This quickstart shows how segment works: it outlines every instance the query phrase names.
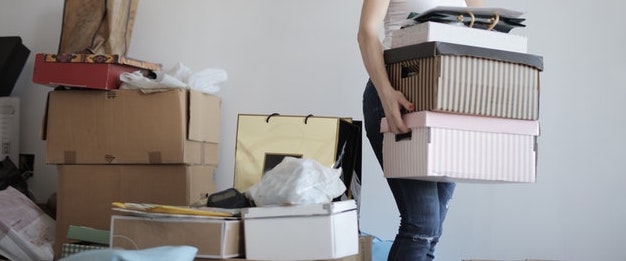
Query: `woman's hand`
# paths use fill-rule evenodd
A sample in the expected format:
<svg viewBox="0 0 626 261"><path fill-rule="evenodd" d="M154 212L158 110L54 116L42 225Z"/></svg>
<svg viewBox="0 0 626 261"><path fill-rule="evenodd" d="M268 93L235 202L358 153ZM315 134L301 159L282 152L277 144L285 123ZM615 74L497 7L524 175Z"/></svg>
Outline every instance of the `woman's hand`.
<svg viewBox="0 0 626 261"><path fill-rule="evenodd" d="M402 116L400 112L402 108L408 111L414 111L414 105L406 99L406 97L399 91L392 88L380 88L384 90L379 90L379 97L383 106L384 111L389 129L393 134L406 133L410 131L410 130L403 121Z"/></svg>

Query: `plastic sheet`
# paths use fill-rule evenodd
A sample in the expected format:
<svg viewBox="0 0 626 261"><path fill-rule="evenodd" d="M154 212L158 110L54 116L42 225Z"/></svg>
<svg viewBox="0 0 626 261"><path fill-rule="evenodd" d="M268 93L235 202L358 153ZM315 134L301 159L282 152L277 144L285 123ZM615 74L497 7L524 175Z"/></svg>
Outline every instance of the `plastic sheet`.
<svg viewBox="0 0 626 261"><path fill-rule="evenodd" d="M283 205L311 204L328 203L339 196L347 189L341 179L341 170L323 166L317 161L310 159L302 159L291 157L285 157L281 162L272 169L266 172L260 181L254 184L248 191L250 197L254 202L256 206Z"/></svg>

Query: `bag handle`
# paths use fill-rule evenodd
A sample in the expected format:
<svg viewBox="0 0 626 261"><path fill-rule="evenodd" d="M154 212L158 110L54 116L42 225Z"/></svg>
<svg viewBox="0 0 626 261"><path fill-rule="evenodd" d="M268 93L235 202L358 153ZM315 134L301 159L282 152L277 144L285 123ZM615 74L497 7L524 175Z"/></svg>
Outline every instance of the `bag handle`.
<svg viewBox="0 0 626 261"><path fill-rule="evenodd" d="M498 23L500 19L500 17L498 13L494 13L494 15L489 19L490 23L487 29L489 31L493 30ZM470 11L465 12L470 16L470 23L467 27L471 28L474 26L475 20L475 15ZM460 13L462 14L457 15L457 20L460 22L464 22L465 16L464 18L464 13Z"/></svg>
<svg viewBox="0 0 626 261"><path fill-rule="evenodd" d="M489 30L493 30L498 23L500 18L499 14L497 13L495 13L493 17L490 18L491 23L487 29Z"/></svg>
<svg viewBox="0 0 626 261"><path fill-rule="evenodd" d="M267 122L265 123L269 123L270 118L274 116L278 116L281 114L277 113L273 113L269 115L268 116L265 121ZM308 120L309 118L314 116L313 114L309 114L305 117L304 122L304 124L308 124Z"/></svg>
<svg viewBox="0 0 626 261"><path fill-rule="evenodd" d="M472 28L474 24L475 20L475 16L472 11L468 11L467 13L470 17L471 18L470 23L468 26L468 27ZM457 15L457 20L460 22L464 22L464 16L462 12L461 14Z"/></svg>

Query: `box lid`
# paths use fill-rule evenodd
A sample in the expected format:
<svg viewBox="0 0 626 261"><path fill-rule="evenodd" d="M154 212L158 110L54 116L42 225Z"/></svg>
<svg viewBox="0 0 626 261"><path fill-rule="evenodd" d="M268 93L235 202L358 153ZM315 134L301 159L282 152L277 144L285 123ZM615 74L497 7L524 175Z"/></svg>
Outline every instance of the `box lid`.
<svg viewBox="0 0 626 261"><path fill-rule="evenodd" d="M539 121L533 120L525 120L505 118L478 116L464 114L444 113L428 111L418 111L403 115L404 121L409 128L426 127L431 127L455 129L497 133L504 133L528 135L539 135ZM389 132L389 127L386 118L381 119L381 132Z"/></svg>
<svg viewBox="0 0 626 261"><path fill-rule="evenodd" d="M341 201L328 203L303 205L283 206L261 207L257 207L247 208L242 210L242 218L245 219L264 218L275 217L311 216L318 215L330 215L336 213L344 212L357 209L355 200L345 200Z"/></svg>
<svg viewBox="0 0 626 261"><path fill-rule="evenodd" d="M144 69L156 71L161 70L161 64L154 63L131 58L119 55L107 54L52 54L40 53L36 56L41 57L44 62L73 63L85 63L108 64L116 64L127 65Z"/></svg>
<svg viewBox="0 0 626 261"><path fill-rule="evenodd" d="M390 49L384 51L384 59L386 64L390 64L404 61L414 59L430 57L442 55L469 56L501 61L506 62L524 64L535 68L539 70L543 70L543 57L530 54L506 51L480 47L456 44L444 42L427 42L423 43Z"/></svg>

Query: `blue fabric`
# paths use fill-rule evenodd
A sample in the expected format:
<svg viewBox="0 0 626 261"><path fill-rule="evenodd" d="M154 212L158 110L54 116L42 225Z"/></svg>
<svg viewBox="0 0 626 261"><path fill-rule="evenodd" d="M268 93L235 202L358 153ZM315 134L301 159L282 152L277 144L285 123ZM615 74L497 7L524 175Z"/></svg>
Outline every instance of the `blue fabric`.
<svg viewBox="0 0 626 261"><path fill-rule="evenodd" d="M434 251L442 232L442 226L448 209L447 205L453 194L455 183L435 182L407 179L388 178L387 181L396 202L400 215L400 225L396 236L389 252L388 260L393 261L409 260L414 261L429 261L434 259ZM381 166L383 161L382 149L383 143L383 135L380 131L380 123L385 114L376 90L372 82L368 81L363 96L364 125L368 139Z"/></svg>
<svg viewBox="0 0 626 261"><path fill-rule="evenodd" d="M60 261L193 261L198 250L196 247L188 246L161 246L152 248L137 250L107 249L90 250L81 252L59 260Z"/></svg>
<svg viewBox="0 0 626 261"><path fill-rule="evenodd" d="M383 261L387 260L391 247L394 241L392 240L381 240L380 238L376 237L372 240L372 261Z"/></svg>

